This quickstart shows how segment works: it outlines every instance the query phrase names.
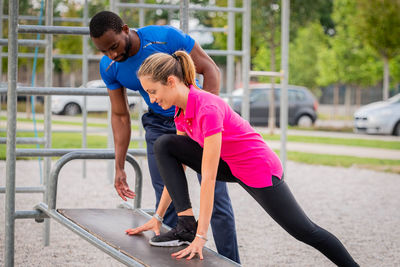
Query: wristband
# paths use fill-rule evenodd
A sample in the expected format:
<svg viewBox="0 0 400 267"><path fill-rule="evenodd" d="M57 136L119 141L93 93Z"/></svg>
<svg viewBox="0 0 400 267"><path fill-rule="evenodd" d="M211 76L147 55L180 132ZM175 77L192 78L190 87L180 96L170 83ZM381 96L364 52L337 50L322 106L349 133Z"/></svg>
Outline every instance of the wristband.
<svg viewBox="0 0 400 267"><path fill-rule="evenodd" d="M198 234L196 234L196 237L198 237L206 241L208 241L208 240L205 236Z"/></svg>
<svg viewBox="0 0 400 267"><path fill-rule="evenodd" d="M162 222L163 222L163 218L158 214L156 212L153 216L157 221Z"/></svg>

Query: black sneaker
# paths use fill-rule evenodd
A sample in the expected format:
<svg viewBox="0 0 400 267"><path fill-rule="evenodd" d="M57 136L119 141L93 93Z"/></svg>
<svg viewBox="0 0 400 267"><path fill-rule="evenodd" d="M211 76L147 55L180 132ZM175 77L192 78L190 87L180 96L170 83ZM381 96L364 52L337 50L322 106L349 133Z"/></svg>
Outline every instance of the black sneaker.
<svg viewBox="0 0 400 267"><path fill-rule="evenodd" d="M166 233L155 236L148 242L154 246L167 247L171 247L180 246L186 244L188 245L194 240L197 229L197 224L193 216L179 216L177 226Z"/></svg>

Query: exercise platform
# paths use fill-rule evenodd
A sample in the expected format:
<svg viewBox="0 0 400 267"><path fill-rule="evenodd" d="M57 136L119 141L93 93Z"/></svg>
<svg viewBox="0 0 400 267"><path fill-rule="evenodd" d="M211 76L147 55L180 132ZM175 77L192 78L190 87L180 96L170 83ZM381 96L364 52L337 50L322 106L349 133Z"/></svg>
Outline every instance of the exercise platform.
<svg viewBox="0 0 400 267"><path fill-rule="evenodd" d="M68 209L56 208L58 175L62 167L71 160L78 159L110 159L114 158L114 153L108 152L103 152L82 151L80 152L72 152L65 155L57 161L52 170L48 186L48 203L40 203L33 208L38 212L36 221L41 222L45 218L50 218L55 220L95 246L127 266L152 266L156 267L173 266L220 267L241 266L225 257L207 248L203 248L203 261L196 257L191 260L172 258L171 254L185 247L155 247L150 245L149 241L155 234L151 231L147 231L141 234L131 236L126 234L125 230L143 225L152 217L140 208L142 176L141 170L137 162L132 156L128 155L126 159L132 166L135 171L135 185L136 197L134 201L134 205L121 205L126 208L106 209ZM162 233L169 230L164 224L161 230Z"/></svg>

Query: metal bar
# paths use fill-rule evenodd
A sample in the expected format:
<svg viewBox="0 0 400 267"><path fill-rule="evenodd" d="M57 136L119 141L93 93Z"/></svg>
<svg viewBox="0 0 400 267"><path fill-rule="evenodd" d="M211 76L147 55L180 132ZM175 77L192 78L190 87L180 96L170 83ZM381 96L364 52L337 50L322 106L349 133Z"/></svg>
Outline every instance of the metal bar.
<svg viewBox="0 0 400 267"><path fill-rule="evenodd" d="M46 37L47 45L45 51L45 75L44 73L45 86L50 87L53 85L52 75L53 65L53 59L52 55L53 45L53 35L49 33ZM52 137L51 130L52 126L51 115L51 95L46 95L44 101L44 137L46 141L44 147L48 149L52 147ZM37 26L34 28L47 27L53 27L53 0L46 0L46 26ZM50 222L49 218L44 220L43 242L44 246L48 246L50 242ZM44 185L46 186L49 181L51 165L51 158L45 158L43 167L44 173ZM43 201L46 201L48 197L48 193L47 189L43 195ZM64 29L67 27L63 27Z"/></svg>
<svg viewBox="0 0 400 267"><path fill-rule="evenodd" d="M53 18L54 23L55 22L57 21L64 22L81 22L84 20L81 18L77 18L59 17L55 17L57 18ZM39 20L39 17L37 16L33 16L23 15L18 17L18 20L30 20L35 21ZM8 20L9 16L8 15L4 15L6 16L3 16L3 20Z"/></svg>
<svg viewBox="0 0 400 267"><path fill-rule="evenodd" d="M102 241L94 236L88 233L88 232L71 221L58 213L55 209L49 209L47 205L43 203L40 203L34 208L43 212L47 215L63 225L84 239L92 244L106 253L119 261L128 266L134 266L143 267L143 265L137 262L123 253L110 246L106 243Z"/></svg>
<svg viewBox="0 0 400 267"><path fill-rule="evenodd" d="M82 51L83 55L82 66L82 74L83 86L85 87L87 86L88 78L88 58L87 56L89 51L88 44L88 36L83 34L82 38L83 44ZM82 144L82 148L86 148L87 146L87 96L84 96L82 112ZM84 19L83 22L84 26L88 26L88 2L89 1L85 0L84 5L84 10L83 15ZM83 178L86 178L87 172L86 167L86 163L85 159L82 163L82 172Z"/></svg>
<svg viewBox="0 0 400 267"><path fill-rule="evenodd" d="M204 50L207 54L212 55L220 55L225 56L227 55L242 56L244 55L244 51L236 50L211 50L205 49L207 50Z"/></svg>
<svg viewBox="0 0 400 267"><path fill-rule="evenodd" d="M174 5L154 4L150 4L128 3L118 3L116 4L118 7L125 8L136 8L157 9L162 9L166 10L169 9L178 10L180 9L180 5ZM188 10L193 11L205 11L226 12L232 12L243 13L246 11L242 8L238 8L220 7L208 6L210 7L196 5L192 5L188 7Z"/></svg>
<svg viewBox="0 0 400 267"><path fill-rule="evenodd" d="M26 137L22 138L16 138L16 144L43 144L45 143L45 139L43 138L29 137ZM0 138L0 144L6 144L7 139L5 138Z"/></svg>
<svg viewBox="0 0 400 267"><path fill-rule="evenodd" d="M197 28L191 29L190 28L189 33L196 32L215 32L226 33L227 31L227 29L223 27L205 27L203 28Z"/></svg>
<svg viewBox="0 0 400 267"><path fill-rule="evenodd" d="M108 96L107 88L89 88L67 87L17 87L17 95L77 95L100 96ZM128 96L137 96L137 97L141 96L140 93L131 90L127 90ZM0 87L0 94L4 94L7 93L7 89L3 87Z"/></svg>
<svg viewBox="0 0 400 267"><path fill-rule="evenodd" d="M251 76L262 76L279 77L284 77L284 76L283 72L279 72L265 71L250 71L249 74Z"/></svg>
<svg viewBox="0 0 400 267"><path fill-rule="evenodd" d="M83 58L83 56L78 54L55 54L54 53L53 58L62 59L72 59L79 60ZM33 58L35 57L35 53L18 53L18 56L21 58ZM96 60L100 61L103 56L99 55L88 55L88 59L91 60ZM45 57L44 54L40 53L36 56L38 56L38 58L43 58ZM2 52L4 53L0 53L1 56L6 56L9 54Z"/></svg>
<svg viewBox="0 0 400 267"><path fill-rule="evenodd" d="M0 0L0 38L3 38L3 21L4 17L7 17L3 15L4 6L4 1L2 0ZM0 55L0 82L2 82L2 72L3 74L2 61L3 57L4 56ZM2 99L0 95L0 97L0 112L1 110ZM2 47L0 45L0 51L2 51Z"/></svg>
<svg viewBox="0 0 400 267"><path fill-rule="evenodd" d="M89 33L89 29L88 27L66 26L50 26L50 24L45 25L47 26L33 25L19 25L18 28L18 32L21 33L32 33L53 34L63 34L82 35L88 35Z"/></svg>
<svg viewBox="0 0 400 267"><path fill-rule="evenodd" d="M241 114L244 119L249 121L250 117L249 106L249 82L250 60L251 62L250 55L250 48L251 16L251 1L250 0L242 2L244 7L245 11L243 16L242 47L243 51L242 64L242 71L243 93L243 97L241 110Z"/></svg>
<svg viewBox="0 0 400 267"><path fill-rule="evenodd" d="M29 210L27 211L16 211L15 214L15 219L30 219L34 218L37 222L43 222L44 217L45 218L49 218L48 215L47 215L41 211L37 210Z"/></svg>
<svg viewBox="0 0 400 267"><path fill-rule="evenodd" d="M43 193L45 191L45 187L16 187L16 193ZM6 188L4 187L0 187L0 193L5 193Z"/></svg>
<svg viewBox="0 0 400 267"><path fill-rule="evenodd" d="M21 46L32 46L34 47L39 46L44 47L48 44L47 43L45 40L27 39L20 39L22 40L18 40L18 45ZM0 45L8 45L8 39L2 39L4 38L0 39Z"/></svg>
<svg viewBox="0 0 400 267"><path fill-rule="evenodd" d="M281 131L280 138L281 142L280 153L280 157L282 164L284 172L286 172L286 163L287 155L286 151L287 137L288 111L288 90L289 68L289 24L290 4L290 0L282 0L282 27L281 42L282 46L281 65L283 76L281 83L281 93L280 104L281 108L280 115L280 127Z"/></svg>
<svg viewBox="0 0 400 267"><path fill-rule="evenodd" d="M18 64L18 44L17 40L18 36L17 25L18 23L17 19L19 10L18 1L9 1L9 14L10 18L8 24L8 40L10 40L8 48L8 82L7 105L7 135L6 158L6 189L5 212L5 237L4 242L5 246L4 261L4 266L14 266L15 219L14 215L15 211L15 189L16 167L16 135L17 93L16 95Z"/></svg>
<svg viewBox="0 0 400 267"><path fill-rule="evenodd" d="M58 176L60 172L62 167L68 162L72 160L79 159L115 159L115 152L95 152L79 151L75 151L65 155L58 160L53 167L47 189L48 195L48 201L49 209L55 209L56 207L57 186L58 182ZM135 176L136 184L135 188L136 190L136 196L134 200L134 204L135 208L140 208L141 203L142 183L142 173L138 163L130 154L127 154L126 159L133 167L135 171Z"/></svg>
<svg viewBox="0 0 400 267"><path fill-rule="evenodd" d="M212 55L220 55L224 56L228 55L241 56L243 55L243 52L239 50L214 50L206 49L204 50L207 54ZM73 54L55 54L54 53L53 58L62 59L71 59L78 60L83 59L83 55ZM36 55L33 53L20 53L18 54L20 58L32 58ZM88 59L91 60L101 60L102 56L98 55L88 55ZM39 53L37 58L44 58L43 54ZM0 55L3 56L7 56L7 53L1 53Z"/></svg>
<svg viewBox="0 0 400 267"><path fill-rule="evenodd" d="M49 149L16 149L16 156L19 157L60 157L65 155L71 152L90 153L114 153L114 149L57 149L51 148ZM147 156L147 152L146 149L142 148L143 149L128 149L128 153L133 156L142 157L143 157Z"/></svg>
<svg viewBox="0 0 400 267"><path fill-rule="evenodd" d="M227 56L227 73L226 77L227 89L227 94L231 94L234 89L235 84L234 65L234 55L230 54L228 55ZM231 51L235 49L235 13L229 11L228 16L228 27L227 48ZM229 0L228 3L228 7L234 7L235 5L235 0ZM232 106L232 100L230 97L228 100L229 105Z"/></svg>
<svg viewBox="0 0 400 267"><path fill-rule="evenodd" d="M180 1L180 28L183 32L187 34L188 33L189 25L189 11L188 9L189 5L189 1L187 0L182 0L184 1Z"/></svg>

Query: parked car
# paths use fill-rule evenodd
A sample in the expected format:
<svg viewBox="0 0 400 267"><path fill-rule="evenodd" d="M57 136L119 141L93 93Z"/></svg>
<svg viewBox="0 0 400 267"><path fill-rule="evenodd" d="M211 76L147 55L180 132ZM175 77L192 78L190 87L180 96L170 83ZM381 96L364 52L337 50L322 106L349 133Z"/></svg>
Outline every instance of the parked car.
<svg viewBox="0 0 400 267"><path fill-rule="evenodd" d="M377 134L384 134L391 135L400 136L400 94L398 94L385 101L381 101L372 103L364 106L358 109L354 114L354 131L358 133Z"/></svg>
<svg viewBox="0 0 400 267"><path fill-rule="evenodd" d="M289 125L311 126L317 119L317 112L318 103L312 93L307 88L299 86L289 85L288 88L288 121ZM267 125L269 116L269 93L271 89L271 84L256 84L254 85L250 85L250 93L249 97L250 103L250 123L254 125ZM233 92L232 108L241 115L241 107L242 103L243 89L239 88ZM275 84L275 113L276 115L275 120L277 125L279 126L280 118L280 100L281 90L280 92L281 84Z"/></svg>
<svg viewBox="0 0 400 267"><path fill-rule="evenodd" d="M74 95L53 95L52 98L52 113L56 114L69 115L76 115L82 112L82 109L84 100L84 96ZM109 96L87 96L87 112L103 112L108 110L109 104ZM87 88L107 88L103 80L94 80L87 83ZM130 96L132 97L128 97L128 102L130 110L133 110L136 105L142 99L139 97Z"/></svg>

